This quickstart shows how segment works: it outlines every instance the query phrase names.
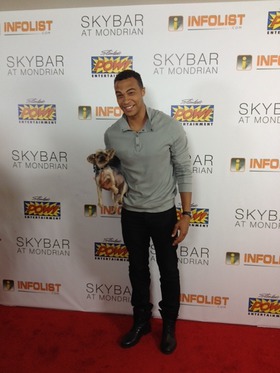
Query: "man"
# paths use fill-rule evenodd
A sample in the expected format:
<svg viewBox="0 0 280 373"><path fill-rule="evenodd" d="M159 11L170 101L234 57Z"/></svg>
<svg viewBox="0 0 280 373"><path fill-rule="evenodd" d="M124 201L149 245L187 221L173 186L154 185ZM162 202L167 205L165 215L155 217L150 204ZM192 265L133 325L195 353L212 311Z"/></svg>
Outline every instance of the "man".
<svg viewBox="0 0 280 373"><path fill-rule="evenodd" d="M121 216L121 222L123 238L129 253L129 273L132 289L132 300L134 322L132 328L121 340L121 347L126 348L131 347L137 344L143 335L151 331L150 320L153 306L150 301L149 245L152 238L155 249L157 263L159 268L162 299L159 304L163 323L163 330L160 348L163 353L168 354L173 352L176 348L175 325L179 310L180 284L176 249L187 234L191 217L191 171L187 137L181 124L162 112L146 107L144 100L145 90L140 74L132 70L125 70L117 75L114 82L114 88L118 104L124 115L106 131L104 139L107 149L113 148L121 162L123 174L128 184L128 191L124 198ZM177 190L176 184L178 184L183 212L181 219L177 220L175 197Z"/></svg>

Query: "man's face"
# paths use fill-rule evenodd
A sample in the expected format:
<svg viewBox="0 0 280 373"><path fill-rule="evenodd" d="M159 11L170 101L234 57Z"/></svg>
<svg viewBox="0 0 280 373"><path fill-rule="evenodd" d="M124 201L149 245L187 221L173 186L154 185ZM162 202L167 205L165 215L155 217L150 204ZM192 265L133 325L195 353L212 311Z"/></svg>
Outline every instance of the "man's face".
<svg viewBox="0 0 280 373"><path fill-rule="evenodd" d="M119 106L127 117L132 117L136 116L142 110L144 106L143 96L145 95L145 88L140 88L139 84L135 78L132 77L127 79L115 82L115 92L117 100Z"/></svg>

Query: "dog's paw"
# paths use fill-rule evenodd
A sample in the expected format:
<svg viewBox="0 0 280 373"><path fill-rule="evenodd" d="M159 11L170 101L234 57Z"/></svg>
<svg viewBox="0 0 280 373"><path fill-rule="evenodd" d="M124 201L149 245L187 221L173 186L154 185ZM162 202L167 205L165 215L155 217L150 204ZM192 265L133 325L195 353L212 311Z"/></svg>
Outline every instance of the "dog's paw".
<svg viewBox="0 0 280 373"><path fill-rule="evenodd" d="M112 191L114 195L120 194L119 193L119 192L118 188L113 185L111 188Z"/></svg>

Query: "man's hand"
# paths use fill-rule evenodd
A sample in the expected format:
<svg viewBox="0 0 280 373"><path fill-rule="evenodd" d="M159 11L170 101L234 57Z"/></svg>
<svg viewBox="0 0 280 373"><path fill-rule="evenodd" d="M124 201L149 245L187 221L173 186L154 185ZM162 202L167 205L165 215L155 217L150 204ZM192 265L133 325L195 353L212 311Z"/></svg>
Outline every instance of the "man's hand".
<svg viewBox="0 0 280 373"><path fill-rule="evenodd" d="M179 244L179 243L183 241L187 234L188 233L190 220L191 218L188 216L182 216L180 220L175 224L172 234L172 237L176 237L173 243L173 246L175 246ZM178 237L177 235L178 233Z"/></svg>

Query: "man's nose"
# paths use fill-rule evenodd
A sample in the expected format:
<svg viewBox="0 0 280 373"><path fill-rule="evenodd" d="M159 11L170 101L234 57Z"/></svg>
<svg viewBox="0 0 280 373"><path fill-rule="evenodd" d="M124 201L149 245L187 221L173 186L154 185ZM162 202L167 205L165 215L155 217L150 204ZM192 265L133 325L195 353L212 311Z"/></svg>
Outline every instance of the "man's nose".
<svg viewBox="0 0 280 373"><path fill-rule="evenodd" d="M124 95L123 98L123 102L126 103L129 101L129 96L128 95Z"/></svg>

